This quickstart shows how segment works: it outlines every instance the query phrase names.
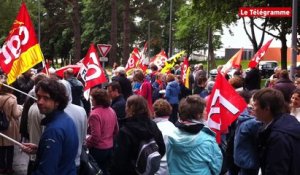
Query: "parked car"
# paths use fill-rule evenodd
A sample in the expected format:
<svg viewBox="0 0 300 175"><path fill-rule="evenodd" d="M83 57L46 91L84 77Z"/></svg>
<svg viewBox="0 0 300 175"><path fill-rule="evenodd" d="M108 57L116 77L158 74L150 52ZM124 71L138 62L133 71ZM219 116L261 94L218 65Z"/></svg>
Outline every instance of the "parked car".
<svg viewBox="0 0 300 175"><path fill-rule="evenodd" d="M262 77L263 78L268 78L274 73L274 69L278 66L278 62L276 61L260 61L259 64L259 70Z"/></svg>

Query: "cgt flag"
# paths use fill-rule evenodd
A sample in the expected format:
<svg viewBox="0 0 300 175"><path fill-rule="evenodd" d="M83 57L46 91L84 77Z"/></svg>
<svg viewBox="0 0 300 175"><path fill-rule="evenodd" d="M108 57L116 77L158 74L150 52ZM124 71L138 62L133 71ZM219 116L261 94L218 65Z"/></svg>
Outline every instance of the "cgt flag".
<svg viewBox="0 0 300 175"><path fill-rule="evenodd" d="M14 82L17 78L17 77L31 68L43 60L43 55L39 44L36 38L36 35L29 15L24 1L21 6L18 14L15 20L7 38L6 38L5 42L0 51L0 63L2 70L6 73L8 78L6 83L10 84Z"/></svg>
<svg viewBox="0 0 300 175"><path fill-rule="evenodd" d="M165 62L168 58L164 50L161 51L161 52L156 55L155 56L155 57L151 59L150 64L153 63L158 67L162 68L164 66Z"/></svg>
<svg viewBox="0 0 300 175"><path fill-rule="evenodd" d="M125 67L125 70L127 75L131 75L132 74L134 69L137 68L137 64L139 63L139 53L138 48L134 48L131 54L130 55L130 56Z"/></svg>
<svg viewBox="0 0 300 175"><path fill-rule="evenodd" d="M257 66L257 65L265 54L269 47L273 39L270 40L263 46L259 49L250 61L248 65L249 68L253 68Z"/></svg>
<svg viewBox="0 0 300 175"><path fill-rule="evenodd" d="M247 105L243 98L242 98L228 82L222 74L218 73L215 84L206 104L206 109L208 116L208 125L212 130L216 132L216 139L219 144L221 141L221 134L226 133L228 128L233 121L237 119L241 112L245 109Z"/></svg>
<svg viewBox="0 0 300 175"><path fill-rule="evenodd" d="M92 43L85 57L82 62L88 64L84 65L87 69L86 71L85 80L84 96L88 101L89 97L89 93L91 88L102 83L108 82L105 76L105 73L99 61L99 57L95 48L94 44Z"/></svg>
<svg viewBox="0 0 300 175"><path fill-rule="evenodd" d="M189 83L190 85L189 81L190 71L189 62L187 56L186 58L185 56L184 61L181 67L181 77L182 81L187 89L188 87L189 89Z"/></svg>

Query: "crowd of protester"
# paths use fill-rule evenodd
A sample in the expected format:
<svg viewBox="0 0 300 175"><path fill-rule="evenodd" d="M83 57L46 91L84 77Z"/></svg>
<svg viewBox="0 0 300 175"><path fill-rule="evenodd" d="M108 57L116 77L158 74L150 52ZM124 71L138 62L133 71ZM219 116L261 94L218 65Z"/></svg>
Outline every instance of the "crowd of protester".
<svg viewBox="0 0 300 175"><path fill-rule="evenodd" d="M202 64L191 65L191 73L189 77L189 86L186 87L180 76L182 68L178 64L167 74L160 73L157 66L153 64L149 65L150 73L145 73L140 70L133 71L133 75L127 77L125 68L115 64L112 71L112 76L108 83L93 87L90 92L89 100L84 98L84 82L75 75L72 69L67 69L64 73L64 77L58 77L52 67L51 74L38 73L33 74L30 70L22 74L11 86L31 96L27 96L4 85L0 85L0 106L10 121L9 128L0 132L23 143L22 150L30 155L28 165L27 174L75 175L79 172L81 152L87 148L105 175L124 174L138 174L134 163L139 154L139 145L142 140L154 139L161 157L160 168L155 174L161 175L174 174L203 174L256 175L260 172L264 175L300 175L300 168L297 164L300 160L300 111L300 78L295 76L293 82L289 77L289 71L276 68L273 75L267 80L265 85L261 87L261 77L258 68L252 68L246 72L239 68L231 75L225 76L229 83L246 102L248 106L223 134L221 145L216 142L215 133L207 126L206 101L210 96L215 83L215 75L209 75ZM13 143L0 136L0 174L13 174L13 164L14 147ZM1 74L1 84L6 84L6 77Z"/></svg>

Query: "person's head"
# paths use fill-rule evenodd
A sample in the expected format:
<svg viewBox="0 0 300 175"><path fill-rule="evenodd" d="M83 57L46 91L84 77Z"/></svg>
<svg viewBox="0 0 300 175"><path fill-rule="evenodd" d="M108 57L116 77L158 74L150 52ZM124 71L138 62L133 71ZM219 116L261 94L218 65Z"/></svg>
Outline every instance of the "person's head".
<svg viewBox="0 0 300 175"><path fill-rule="evenodd" d="M68 98L66 94L66 90L63 84L53 79L47 78L42 80L35 86L35 90L37 99L37 104L41 114L49 114L56 110L63 111L67 105L68 103Z"/></svg>
<svg viewBox="0 0 300 175"><path fill-rule="evenodd" d="M172 108L168 101L163 99L159 99L154 102L153 106L155 117L163 117L171 115L172 111Z"/></svg>
<svg viewBox="0 0 300 175"><path fill-rule="evenodd" d="M45 79L49 77L44 73L39 73L35 75L33 79L34 81L34 83L35 85L39 83L38 82L44 79Z"/></svg>
<svg viewBox="0 0 300 175"><path fill-rule="evenodd" d="M113 81L107 85L107 91L111 99L114 99L120 96L121 92L121 87L119 83L120 82L114 81Z"/></svg>
<svg viewBox="0 0 300 175"><path fill-rule="evenodd" d="M298 88L300 88L300 78L296 78L294 82L295 86Z"/></svg>
<svg viewBox="0 0 300 175"><path fill-rule="evenodd" d="M210 94L213 89L213 88L215 84L215 82L213 81L209 81L208 83L207 81L206 88L207 90L209 94Z"/></svg>
<svg viewBox="0 0 300 175"><path fill-rule="evenodd" d="M72 77L74 77L74 70L72 68L68 68L68 69L64 71L64 79L68 79Z"/></svg>
<svg viewBox="0 0 300 175"><path fill-rule="evenodd" d="M285 79L289 79L289 74L287 70L281 70L279 76L279 78Z"/></svg>
<svg viewBox="0 0 300 175"><path fill-rule="evenodd" d="M125 68L120 66L118 67L117 67L115 71L117 75L121 76L125 76L126 74Z"/></svg>
<svg viewBox="0 0 300 175"><path fill-rule="evenodd" d="M145 77L144 73L140 70L136 70L134 73L133 77L133 81L139 82L143 82Z"/></svg>
<svg viewBox="0 0 300 175"><path fill-rule="evenodd" d="M96 87L92 89L90 94L92 103L92 106L103 106L101 107L106 108L110 106L111 104L111 102L107 91L103 89Z"/></svg>
<svg viewBox="0 0 300 175"><path fill-rule="evenodd" d="M175 80L175 78L174 74L168 74L166 77L166 82L170 82Z"/></svg>
<svg viewBox="0 0 300 175"><path fill-rule="evenodd" d="M190 95L180 101L178 109L179 111L179 118L183 121L192 120L196 120L201 121L205 115L204 116L205 108L206 104L204 99L203 99L198 95Z"/></svg>
<svg viewBox="0 0 300 175"><path fill-rule="evenodd" d="M8 93L13 93L13 90L10 88L4 85L7 85L7 77L4 75L0 75L0 83L1 81L0 86L0 95Z"/></svg>
<svg viewBox="0 0 300 175"><path fill-rule="evenodd" d="M144 97L137 95L132 95L127 99L126 106L126 113L127 117L138 116L149 116L150 118L150 111L149 111L147 102Z"/></svg>
<svg viewBox="0 0 300 175"><path fill-rule="evenodd" d="M207 82L207 78L204 76L202 76L200 75L197 82L198 82L198 86L201 87L205 88Z"/></svg>
<svg viewBox="0 0 300 175"><path fill-rule="evenodd" d="M286 107L285 100L283 94L279 91L275 89L269 88L265 88L257 91L253 96L253 111L258 120L263 122L265 123L269 123L275 117L281 113L286 112L287 108Z"/></svg>
<svg viewBox="0 0 300 175"><path fill-rule="evenodd" d="M203 64L199 63L201 64L198 64L199 70L203 70L204 68Z"/></svg>
<svg viewBox="0 0 300 175"><path fill-rule="evenodd" d="M299 108L300 106L300 89L295 89L292 94L291 98L291 102L290 106L293 108Z"/></svg>
<svg viewBox="0 0 300 175"><path fill-rule="evenodd" d="M233 88L237 89L243 87L243 79L240 77L235 76L233 77L228 80L229 84L231 84Z"/></svg>
<svg viewBox="0 0 300 175"><path fill-rule="evenodd" d="M28 70L22 74L25 78L31 78L33 75L33 73L31 69Z"/></svg>
<svg viewBox="0 0 300 175"><path fill-rule="evenodd" d="M153 63L151 63L150 66L151 71L154 72L158 71L158 69L157 65L156 65Z"/></svg>

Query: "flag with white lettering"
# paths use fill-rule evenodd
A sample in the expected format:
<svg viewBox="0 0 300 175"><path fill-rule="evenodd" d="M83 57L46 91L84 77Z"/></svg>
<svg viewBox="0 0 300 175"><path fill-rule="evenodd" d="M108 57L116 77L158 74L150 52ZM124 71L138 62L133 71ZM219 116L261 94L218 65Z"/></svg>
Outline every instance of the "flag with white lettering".
<svg viewBox="0 0 300 175"><path fill-rule="evenodd" d="M235 90L228 82L222 74L219 72L216 78L216 82L210 95L207 101L206 109L208 116L208 125L212 130L216 132L216 139L219 144L221 140L221 134L226 133L231 123L237 119L241 112L245 109L247 105L245 101Z"/></svg>
<svg viewBox="0 0 300 175"><path fill-rule="evenodd" d="M35 31L28 12L24 1L21 6L18 14L15 20L7 38L6 38L5 42L0 50L0 63L2 70L6 73L8 78L6 83L11 84L16 80L18 76L25 72L43 60L43 55L39 44L36 38Z"/></svg>
<svg viewBox="0 0 300 175"><path fill-rule="evenodd" d="M270 40L264 45L259 49L250 61L248 65L249 68L253 68L257 66L257 65L265 54L269 47L273 39Z"/></svg>
<svg viewBox="0 0 300 175"><path fill-rule="evenodd" d="M105 76L105 73L99 61L99 57L95 48L94 44L92 43L85 57L82 62L85 63L87 63L87 65L84 65L88 68L87 69L85 77L84 98L89 99L89 93L91 88L102 83L108 82Z"/></svg>
<svg viewBox="0 0 300 175"><path fill-rule="evenodd" d="M130 55L130 56L125 67L125 70L127 75L131 75L134 69L137 68L137 65L139 61L139 52L138 48L134 48L131 54Z"/></svg>
<svg viewBox="0 0 300 175"><path fill-rule="evenodd" d="M165 62L168 58L164 50L161 51L161 52L156 55L155 56L155 57L151 59L150 64L153 63L158 67L162 68L164 66Z"/></svg>

